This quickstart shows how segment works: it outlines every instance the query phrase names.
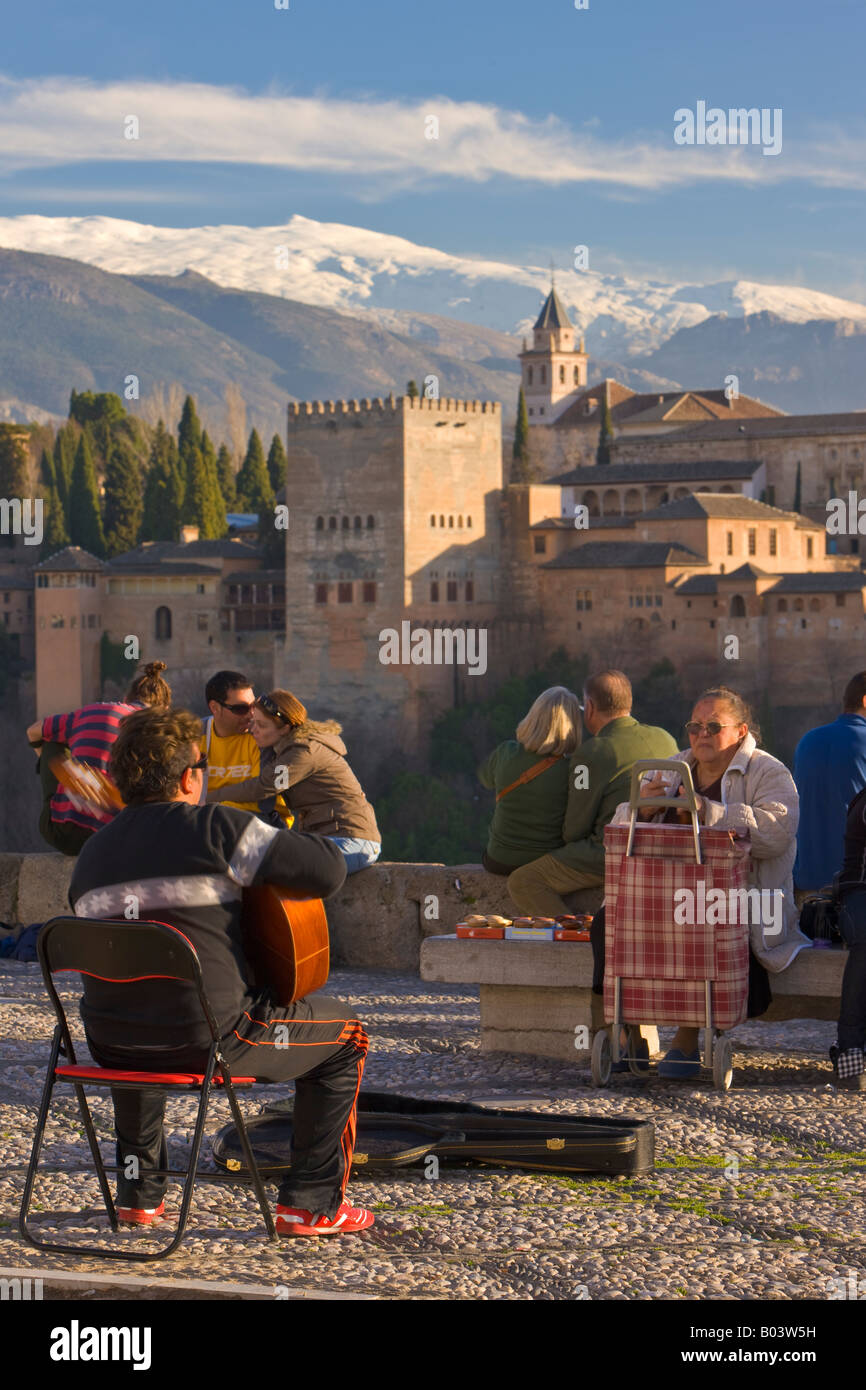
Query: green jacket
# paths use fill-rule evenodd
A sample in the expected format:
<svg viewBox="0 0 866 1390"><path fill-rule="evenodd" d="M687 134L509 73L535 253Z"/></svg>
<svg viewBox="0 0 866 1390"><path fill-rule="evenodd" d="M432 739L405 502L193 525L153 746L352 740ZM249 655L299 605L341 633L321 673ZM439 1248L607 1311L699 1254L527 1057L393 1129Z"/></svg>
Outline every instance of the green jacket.
<svg viewBox="0 0 866 1390"><path fill-rule="evenodd" d="M593 737L579 747L570 762L568 802L562 830L563 847L553 851L554 856L573 870L604 875L604 828L611 820L618 804L628 799L631 767L636 760L653 757L672 758L677 751L677 744L668 732L659 727L641 724L630 716L613 719Z"/></svg>
<svg viewBox="0 0 866 1390"><path fill-rule="evenodd" d="M562 826L568 797L569 761L565 756L532 780L516 788L496 804L488 838L487 853L493 859L514 869L521 866L563 845ZM483 785L498 792L510 784L540 760L540 755L526 750L516 739L501 743L478 769L478 776Z"/></svg>

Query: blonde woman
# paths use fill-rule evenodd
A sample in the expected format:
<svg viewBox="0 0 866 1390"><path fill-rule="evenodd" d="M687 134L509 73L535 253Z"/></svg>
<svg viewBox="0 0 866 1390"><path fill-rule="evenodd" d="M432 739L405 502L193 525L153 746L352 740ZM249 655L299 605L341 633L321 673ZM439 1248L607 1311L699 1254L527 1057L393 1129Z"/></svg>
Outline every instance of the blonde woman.
<svg viewBox="0 0 866 1390"><path fill-rule="evenodd" d="M481 863L490 872L504 877L517 868L555 850L563 844L562 829L568 798L568 761L582 740L581 708L577 696L565 687L555 686L540 694L516 729L516 738L504 741L489 756L477 772L482 785L496 791L496 805Z"/></svg>
<svg viewBox="0 0 866 1390"><path fill-rule="evenodd" d="M251 713L250 733L261 750L260 776L219 788L208 788L207 801L233 800L263 802L278 794L295 817L293 829L329 837L342 850L348 875L374 863L381 851L381 837L373 810L346 759L346 747L337 721L310 721L305 707L291 692L278 689L257 697Z"/></svg>

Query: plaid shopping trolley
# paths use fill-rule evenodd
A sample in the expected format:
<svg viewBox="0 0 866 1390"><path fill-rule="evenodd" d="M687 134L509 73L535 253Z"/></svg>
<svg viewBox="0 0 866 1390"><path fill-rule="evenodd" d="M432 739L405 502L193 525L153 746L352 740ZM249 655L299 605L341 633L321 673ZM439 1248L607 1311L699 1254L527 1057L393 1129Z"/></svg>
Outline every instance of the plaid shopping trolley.
<svg viewBox="0 0 866 1390"><path fill-rule="evenodd" d="M749 967L749 839L726 830L699 827L690 766L679 760L641 760L632 767L629 823L605 827L605 954L604 1013L612 1025L647 1023L705 1028L704 1066L712 1069L717 1087L727 1090L731 1081L730 1042L713 1036L746 1020ZM687 797L638 798L641 773L663 769L674 773L671 791L681 779ZM637 822L637 809L673 805L690 813L691 825ZM605 1044L611 1061L618 1060L620 1028L613 1026L610 1036L601 1031L593 1066L595 1084L605 1084Z"/></svg>

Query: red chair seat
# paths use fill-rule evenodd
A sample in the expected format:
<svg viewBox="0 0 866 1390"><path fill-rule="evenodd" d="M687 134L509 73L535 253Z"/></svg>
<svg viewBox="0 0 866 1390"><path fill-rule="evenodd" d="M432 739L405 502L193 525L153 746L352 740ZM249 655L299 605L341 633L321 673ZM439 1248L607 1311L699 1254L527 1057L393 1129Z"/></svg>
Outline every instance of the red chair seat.
<svg viewBox="0 0 866 1390"><path fill-rule="evenodd" d="M133 1082L200 1087L204 1079L204 1074L188 1073L162 1073L158 1072L118 1070L86 1065L68 1065L55 1068L55 1076L72 1080L87 1080ZM255 1084L255 1078L235 1076L231 1080L235 1086ZM222 1076L214 1075L213 1084L222 1085Z"/></svg>

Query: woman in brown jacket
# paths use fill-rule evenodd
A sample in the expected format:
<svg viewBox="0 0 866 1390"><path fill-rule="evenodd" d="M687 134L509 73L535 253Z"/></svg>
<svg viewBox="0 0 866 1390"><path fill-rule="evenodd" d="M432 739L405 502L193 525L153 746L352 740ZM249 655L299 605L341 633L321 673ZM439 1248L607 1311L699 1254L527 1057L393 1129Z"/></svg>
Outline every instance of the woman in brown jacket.
<svg viewBox="0 0 866 1390"><path fill-rule="evenodd" d="M221 800L264 801L277 795L294 815L294 829L330 837L343 853L349 875L375 862L381 851L381 837L373 810L346 759L346 747L340 736L341 726L333 720L319 722L308 719L306 708L290 692L278 689L255 700L249 730L262 752L259 777L207 792L208 802Z"/></svg>

